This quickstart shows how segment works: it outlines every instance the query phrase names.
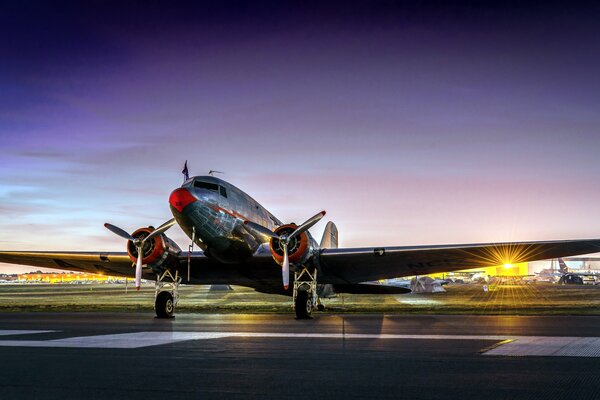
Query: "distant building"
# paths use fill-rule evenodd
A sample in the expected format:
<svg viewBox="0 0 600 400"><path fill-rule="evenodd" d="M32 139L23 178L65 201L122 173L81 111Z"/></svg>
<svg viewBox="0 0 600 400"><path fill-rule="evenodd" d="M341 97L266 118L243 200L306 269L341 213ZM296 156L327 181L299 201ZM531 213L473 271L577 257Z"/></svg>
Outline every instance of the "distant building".
<svg viewBox="0 0 600 400"><path fill-rule="evenodd" d="M524 276L529 274L528 269L528 263L517 263L515 264L510 264L495 266L481 268L467 269L453 272L456 274L465 273L475 273L480 274L484 276ZM449 273L438 273L434 274L429 275L436 278L444 278Z"/></svg>
<svg viewBox="0 0 600 400"><path fill-rule="evenodd" d="M535 275L544 270L559 270L558 259L546 260L525 263L510 264L488 267L455 271L459 273L465 272L470 273L475 272L490 276L518 276ZM581 271L592 272L598 271L600 274L600 258L584 257L570 257L563 259L569 270L573 272ZM431 274L432 277L443 277L446 273Z"/></svg>
<svg viewBox="0 0 600 400"><path fill-rule="evenodd" d="M82 273L47 273L38 272L34 273L18 274L18 282L27 282L34 283L32 282L47 283L59 283L82 282L104 282L102 283L113 281L119 279L123 279L100 274Z"/></svg>

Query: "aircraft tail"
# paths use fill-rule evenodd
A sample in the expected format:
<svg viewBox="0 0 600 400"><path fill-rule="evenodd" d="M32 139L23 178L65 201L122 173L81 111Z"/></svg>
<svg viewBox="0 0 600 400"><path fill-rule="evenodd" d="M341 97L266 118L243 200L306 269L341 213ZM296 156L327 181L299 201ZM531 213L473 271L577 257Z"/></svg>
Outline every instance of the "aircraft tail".
<svg viewBox="0 0 600 400"><path fill-rule="evenodd" d="M558 261L559 267L559 271L562 273L566 273L568 272L568 268L566 264L562 258L559 258Z"/></svg>
<svg viewBox="0 0 600 400"><path fill-rule="evenodd" d="M331 221L329 221L326 226L321 240L320 247L321 248L325 249L338 248L338 231L336 225Z"/></svg>

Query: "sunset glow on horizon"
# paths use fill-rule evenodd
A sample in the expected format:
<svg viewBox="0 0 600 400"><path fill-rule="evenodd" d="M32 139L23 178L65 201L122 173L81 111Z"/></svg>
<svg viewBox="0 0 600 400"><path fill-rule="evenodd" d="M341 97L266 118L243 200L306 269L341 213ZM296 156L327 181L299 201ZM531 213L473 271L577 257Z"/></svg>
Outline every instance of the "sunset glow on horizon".
<svg viewBox="0 0 600 400"><path fill-rule="evenodd" d="M159 225L170 218L168 194L182 183L182 165L187 159L191 175L206 175L209 170L225 171L219 177L244 190L284 222L300 222L324 209L328 216L310 231L319 239L328 218L338 224L341 246L348 247L600 238L600 30L597 7L485 3L489 4L400 2L261 3L256 5L228 1L205 3L154 3L68 2L34 6L0 5L0 142L0 250L64 250L125 251L125 243L102 227L106 221L132 231L142 226ZM177 226L168 233L183 249L190 241ZM2 272L38 269L2 265ZM499 259L501 265L515 261Z"/></svg>

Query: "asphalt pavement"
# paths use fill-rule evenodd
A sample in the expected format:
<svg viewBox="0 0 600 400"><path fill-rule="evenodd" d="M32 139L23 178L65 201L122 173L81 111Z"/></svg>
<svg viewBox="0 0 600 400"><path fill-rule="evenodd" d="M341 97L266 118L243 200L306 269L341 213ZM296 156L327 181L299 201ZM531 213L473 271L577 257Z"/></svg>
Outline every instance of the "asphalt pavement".
<svg viewBox="0 0 600 400"><path fill-rule="evenodd" d="M298 321L290 315L231 315L181 314L170 320L158 320L150 313L0 313L0 356L3 371L0 375L0 399L172 399L183 398L206 399L267 399L310 398L357 399L374 398L397 399L600 399L600 317L439 316L433 315L342 315L320 314L312 320Z"/></svg>

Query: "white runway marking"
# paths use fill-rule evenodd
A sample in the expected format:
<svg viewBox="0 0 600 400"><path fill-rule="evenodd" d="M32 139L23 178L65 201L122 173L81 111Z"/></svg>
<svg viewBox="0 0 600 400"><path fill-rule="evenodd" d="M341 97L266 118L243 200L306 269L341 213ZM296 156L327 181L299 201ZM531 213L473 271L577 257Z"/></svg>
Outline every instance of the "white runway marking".
<svg viewBox="0 0 600 400"><path fill-rule="evenodd" d="M0 336L19 335L35 334L42 333L50 333L55 332L57 331L49 330L0 330Z"/></svg>
<svg viewBox="0 0 600 400"><path fill-rule="evenodd" d="M215 339L229 336L225 333L197 332L136 332L132 333L76 337L50 340L30 341L6 340L0 340L0 346L44 347L77 348L139 348L167 344L184 341L206 339Z"/></svg>
<svg viewBox="0 0 600 400"><path fill-rule="evenodd" d="M0 346L41 347L103 348L139 348L193 340L202 340L232 337L263 338L310 338L333 339L399 339L452 340L486 340L499 341L507 338L503 336L481 336L459 335L406 335L384 334L355 334L311 333L270 333L236 332L135 332L131 333L77 337L49 340L41 340L37 341L31 340L0 340Z"/></svg>
<svg viewBox="0 0 600 400"><path fill-rule="evenodd" d="M552 356L575 357L600 357L600 337L519 337L518 339L499 346L484 353L484 355L493 356Z"/></svg>
<svg viewBox="0 0 600 400"><path fill-rule="evenodd" d="M600 357L600 337L549 337L527 336L471 335L413 335L391 334L353 334L331 333L291 333L219 332L134 332L118 334L76 337L47 340L0 340L0 346L17 347L87 348L99 348L130 349L169 344L195 340L206 340L233 337L256 338L297 338L338 339L421 340L486 340L506 343L501 343L496 347L483 353L488 356L558 356L581 357ZM0 331L0 335L15 334L51 332L54 331Z"/></svg>

